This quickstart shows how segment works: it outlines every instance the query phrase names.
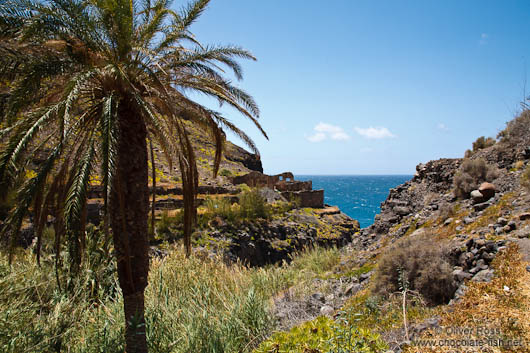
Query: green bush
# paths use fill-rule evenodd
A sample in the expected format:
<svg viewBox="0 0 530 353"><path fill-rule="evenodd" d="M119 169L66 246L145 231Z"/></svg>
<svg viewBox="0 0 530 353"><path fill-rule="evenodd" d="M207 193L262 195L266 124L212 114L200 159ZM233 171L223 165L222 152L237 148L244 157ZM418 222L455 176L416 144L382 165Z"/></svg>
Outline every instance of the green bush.
<svg viewBox="0 0 530 353"><path fill-rule="evenodd" d="M228 177L232 176L232 172L230 170L223 168L219 173L220 176Z"/></svg>
<svg viewBox="0 0 530 353"><path fill-rule="evenodd" d="M288 332L279 332L274 334L266 341L261 344L254 352L257 353L280 352L307 353L305 352L324 353L330 353L361 352L372 353L381 352L385 350L387 346L380 336L366 329L355 327L354 323L350 323L344 318L336 321L324 316L320 317L293 328Z"/></svg>
<svg viewBox="0 0 530 353"><path fill-rule="evenodd" d="M181 210L177 212L172 216L170 216L168 211L164 210L161 215L161 218L155 224L156 234L159 239L174 240L183 237L182 229L183 215L183 211Z"/></svg>
<svg viewBox="0 0 530 353"><path fill-rule="evenodd" d="M223 218L227 221L231 222L235 221L237 216L236 212L233 208L231 203L229 199L225 198L210 198L205 199L204 207L206 208L206 215L210 218L216 217L218 216Z"/></svg>
<svg viewBox="0 0 530 353"><path fill-rule="evenodd" d="M57 273L54 267L54 256L43 251L40 268L36 263L31 250L18 253L14 260L14 266L9 266L5 258L0 258L0 351L8 353L15 352L123 352L123 330L120 298L114 258L108 255L112 250L107 237L95 228L88 228L86 242L87 250L82 267L77 277L73 277L59 266ZM69 258L64 250L60 255L61 262L65 263Z"/></svg>
<svg viewBox="0 0 530 353"><path fill-rule="evenodd" d="M400 278L408 282L410 289L419 293L431 305L446 303L452 298L456 289L452 273L452 268L445 247L425 234L425 236L408 237L401 239L383 254L379 262L375 278L375 293L380 295L387 296L400 290Z"/></svg>
<svg viewBox="0 0 530 353"><path fill-rule="evenodd" d="M470 197L470 192L478 188L482 182L491 182L499 176L499 172L494 166L488 165L484 159L479 158L474 160L468 159L464 159L461 167L455 175L453 183L454 183L454 190L455 196L464 199Z"/></svg>
<svg viewBox="0 0 530 353"><path fill-rule="evenodd" d="M246 192L251 191L251 188L246 184L245 183L237 185L238 188L240 192Z"/></svg>
<svg viewBox="0 0 530 353"><path fill-rule="evenodd" d="M255 219L260 218L265 219L269 218L271 214L271 210L265 199L261 195L258 189L253 189L249 191L242 192L239 198L239 217L246 219Z"/></svg>
<svg viewBox="0 0 530 353"><path fill-rule="evenodd" d="M166 258L151 258L149 281L145 297L148 344L151 352L161 353L216 352L250 352L273 332L274 324L269 306L273 297L287 288L300 285L305 288L319 275L329 271L339 262L340 252L336 249L317 248L301 253L288 265L263 268L248 268L239 264L225 265L221 258L205 259L194 257L187 258L181 248L170 247ZM87 240L88 256L76 279L69 278L67 273L59 271L61 288L57 287L52 254L43 254L41 268L37 265L30 249L15 255L13 266L9 266L6 257L0 257L0 353L36 352L111 353L123 352L123 305L115 271L115 261L103 254L114 250L102 233L91 235L96 229L90 229Z"/></svg>

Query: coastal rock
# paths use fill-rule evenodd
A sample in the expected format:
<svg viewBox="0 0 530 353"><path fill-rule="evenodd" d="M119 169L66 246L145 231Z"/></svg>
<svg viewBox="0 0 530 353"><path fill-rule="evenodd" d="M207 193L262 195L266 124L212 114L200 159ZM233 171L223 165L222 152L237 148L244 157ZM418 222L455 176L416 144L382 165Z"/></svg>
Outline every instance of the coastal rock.
<svg viewBox="0 0 530 353"><path fill-rule="evenodd" d="M515 236L519 238L526 238L530 236L530 226L526 226L517 230L513 233L514 235Z"/></svg>
<svg viewBox="0 0 530 353"><path fill-rule="evenodd" d="M454 300L458 300L464 295L468 288L465 284L461 284L456 291L454 296Z"/></svg>

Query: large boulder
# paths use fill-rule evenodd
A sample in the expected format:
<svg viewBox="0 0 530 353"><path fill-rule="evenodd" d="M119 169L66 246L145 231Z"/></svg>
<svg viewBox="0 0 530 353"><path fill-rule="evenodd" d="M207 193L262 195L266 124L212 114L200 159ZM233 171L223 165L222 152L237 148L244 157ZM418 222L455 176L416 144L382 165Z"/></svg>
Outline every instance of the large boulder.
<svg viewBox="0 0 530 353"><path fill-rule="evenodd" d="M486 199L482 193L478 190L475 190L471 191L470 195L474 203L481 203L485 201L486 201Z"/></svg>
<svg viewBox="0 0 530 353"><path fill-rule="evenodd" d="M478 190L484 197L485 200L489 200L491 198L495 196L496 188L492 183L485 182L481 184Z"/></svg>

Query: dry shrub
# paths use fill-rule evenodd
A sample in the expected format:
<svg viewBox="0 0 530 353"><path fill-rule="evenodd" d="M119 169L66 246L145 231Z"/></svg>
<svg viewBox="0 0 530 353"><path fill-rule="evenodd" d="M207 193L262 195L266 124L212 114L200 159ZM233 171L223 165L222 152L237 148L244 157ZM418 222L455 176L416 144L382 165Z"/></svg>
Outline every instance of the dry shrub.
<svg viewBox="0 0 530 353"><path fill-rule="evenodd" d="M521 144L529 140L530 136L529 132L530 122L530 110L526 109L518 116L512 120L507 123L505 129L499 133L497 137L501 139L501 141L510 145L514 145Z"/></svg>
<svg viewBox="0 0 530 353"><path fill-rule="evenodd" d="M456 215L456 211L455 207L456 206L451 203L445 202L439 207L439 217L441 222L445 221L449 218L453 217Z"/></svg>
<svg viewBox="0 0 530 353"><path fill-rule="evenodd" d="M432 239L427 235L404 238L400 240L387 251L381 258L377 270L375 282L375 293L386 296L400 290L400 276L404 277L408 282L409 289L417 292L431 305L446 303L452 298L456 289L452 273L452 269L445 246Z"/></svg>
<svg viewBox="0 0 530 353"><path fill-rule="evenodd" d="M499 176L499 173L496 167L487 164L484 159L479 158L473 160L469 159L465 159L462 165L454 178L455 196L462 198L469 198L471 191L477 189L482 182L491 182Z"/></svg>
<svg viewBox="0 0 530 353"><path fill-rule="evenodd" d="M486 138L484 136L480 136L472 145L473 149L473 152L476 152L482 149L490 147L494 145L495 145L496 141L494 138L490 137Z"/></svg>
<svg viewBox="0 0 530 353"><path fill-rule="evenodd" d="M433 352L465 352L469 351L478 352L528 352L528 343L530 339L530 272L525 270L528 263L524 262L517 246L511 244L508 248L498 254L492 264L496 275L490 283L475 282L471 281L467 283L468 287L464 296L451 308L442 308L440 327L452 328L471 328L470 332L465 332L457 330L438 330L428 329L422 333L419 339L426 339L439 342L445 340L460 341L464 340L469 341L484 340L488 329L491 334L487 335L488 343L480 349L476 347L463 347L459 350L449 345L431 348L423 346L409 346L403 351L420 353ZM526 346L511 346L507 344L503 346L495 346L494 342L498 342L502 340L506 343L512 341L526 342Z"/></svg>

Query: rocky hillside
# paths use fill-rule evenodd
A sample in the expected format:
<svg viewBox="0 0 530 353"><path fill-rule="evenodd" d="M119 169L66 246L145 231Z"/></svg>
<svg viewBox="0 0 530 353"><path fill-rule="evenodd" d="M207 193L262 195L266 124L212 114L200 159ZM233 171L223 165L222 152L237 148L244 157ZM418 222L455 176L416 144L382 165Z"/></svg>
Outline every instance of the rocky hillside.
<svg viewBox="0 0 530 353"><path fill-rule="evenodd" d="M224 153L217 178L213 178L213 170L215 147L210 138L200 130L188 124L187 128L195 151L197 164L199 175L199 185L206 187L209 186L216 186L230 188L231 185L230 178L239 175L243 175L251 171L255 171L264 172L259 155L251 153L227 140L224 147ZM163 150L156 145L154 148L155 159L156 179L157 184L164 189L173 189L181 186L178 164L173 164L171 171L168 164Z"/></svg>
<svg viewBox="0 0 530 353"><path fill-rule="evenodd" d="M530 112L526 111L507 125L496 139L479 139L474 144L474 150L467 151L465 158L437 160L418 164L414 178L391 190L373 224L359 232L342 252L341 260L330 275L319 280L312 294L289 302L280 298L276 304L285 328L295 327L290 332L277 334L261 346L264 352L271 347L287 347L304 335L306 341L314 342L309 347L320 353L323 346L316 343L327 330L316 317L320 314L334 319L334 323L355 320L355 334L370 332L376 334L372 342L384 341L385 347L366 351L419 352L455 351L455 346L421 347L422 339L482 339L487 343L481 349L465 346L472 351L499 351L528 352L530 347L508 346L502 340L519 343L529 339L530 305L530 218ZM304 323L285 320L285 313L294 310L292 306L312 308ZM406 305L402 300L404 287L410 292ZM467 333L451 332L454 327L468 328ZM486 327L493 334L485 334L476 327ZM340 333L345 327L338 325Z"/></svg>

